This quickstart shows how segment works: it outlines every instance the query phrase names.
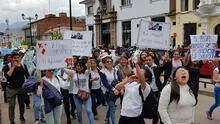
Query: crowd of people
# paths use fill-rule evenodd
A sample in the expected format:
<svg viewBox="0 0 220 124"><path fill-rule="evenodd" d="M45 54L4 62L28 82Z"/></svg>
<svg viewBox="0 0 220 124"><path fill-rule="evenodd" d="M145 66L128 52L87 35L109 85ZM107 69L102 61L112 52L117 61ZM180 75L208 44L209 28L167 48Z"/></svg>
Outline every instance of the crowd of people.
<svg viewBox="0 0 220 124"><path fill-rule="evenodd" d="M73 64L68 67L59 69L52 69L39 71L35 69L30 70L21 60L24 55L16 51L11 54L4 57L4 63L2 71L4 75L1 81L2 88L4 92L4 100L8 105L8 109L10 124L15 124L15 112L16 96L18 99L20 120L23 124L25 120L24 114L25 110L25 103L28 110L30 107L30 99L28 94L32 93L35 123L61 124L62 109L64 108L67 124L72 124L71 118L77 120L78 124L83 124L82 107L84 104L87 115L90 124L95 124L95 120L101 119L97 108L101 105L107 105L105 120L105 124L145 124L143 115L144 101L152 95L155 100L154 105L156 109L154 115L151 114L152 124L190 124L195 123L194 117L195 107L198 101L199 79L199 69L205 61L192 61L191 56L190 49L182 53L179 49L168 52L160 51L128 49L129 48L118 48L112 53L108 50L93 49L91 57L73 56ZM218 65L213 72L213 81L215 84L214 95L215 93L215 102L206 113L209 120L212 120L212 113L216 107L218 107L220 103L219 93L220 89L220 78ZM120 98L121 110L119 122L116 121L116 107L115 103ZM35 60L32 64L36 65ZM162 76L164 80L160 80Z"/></svg>

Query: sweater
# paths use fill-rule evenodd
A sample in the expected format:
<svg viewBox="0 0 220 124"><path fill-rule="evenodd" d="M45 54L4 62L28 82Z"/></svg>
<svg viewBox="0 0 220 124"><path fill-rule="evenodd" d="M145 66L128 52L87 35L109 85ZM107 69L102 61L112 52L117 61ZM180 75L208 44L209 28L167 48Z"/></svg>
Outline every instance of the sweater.
<svg viewBox="0 0 220 124"><path fill-rule="evenodd" d="M169 83L168 85L163 88L165 89L163 89L160 97L158 110L163 123L166 124L192 124L190 123L194 121L194 110L196 101L194 96L192 92L191 94L189 91L189 87L188 85L184 85L184 86L179 85L180 89L180 98L178 104L177 104L175 100L173 101L169 104L171 91L171 86Z"/></svg>

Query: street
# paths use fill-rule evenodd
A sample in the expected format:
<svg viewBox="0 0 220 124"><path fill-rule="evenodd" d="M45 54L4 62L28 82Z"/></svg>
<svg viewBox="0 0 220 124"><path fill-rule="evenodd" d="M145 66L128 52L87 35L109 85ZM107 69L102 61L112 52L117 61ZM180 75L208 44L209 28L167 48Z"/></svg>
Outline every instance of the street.
<svg viewBox="0 0 220 124"><path fill-rule="evenodd" d="M219 124L220 122L220 109L218 108L214 111L213 116L213 120L210 120L212 121L206 119L206 115L205 113L206 111L214 101L214 98L209 96L203 95L199 95L198 101L198 105L196 106L195 119L195 123L198 124ZM1 103L2 115L2 124L9 124L8 113L8 105L4 103L3 102L3 98L1 97L0 98L2 105ZM26 124L34 124L34 115L33 108L31 105L31 109L26 109L25 114ZM95 121L96 124L104 124L105 115L106 113L107 107L101 106L98 108L99 118L100 120ZM204 88L202 84L200 86L200 91L205 91L209 90L211 93L214 85L207 85L207 88ZM120 109L119 100L117 101L116 116L117 120L119 119ZM16 124L20 124L19 117L18 105L16 105ZM83 111L83 115L84 121L83 119L84 124L88 124L87 114L85 112L85 108ZM66 122L65 114L63 110L62 119L62 124L65 124ZM145 120L146 124L151 124L151 120ZM71 123L76 124L76 120ZM1 94L2 97L2 91L0 94Z"/></svg>

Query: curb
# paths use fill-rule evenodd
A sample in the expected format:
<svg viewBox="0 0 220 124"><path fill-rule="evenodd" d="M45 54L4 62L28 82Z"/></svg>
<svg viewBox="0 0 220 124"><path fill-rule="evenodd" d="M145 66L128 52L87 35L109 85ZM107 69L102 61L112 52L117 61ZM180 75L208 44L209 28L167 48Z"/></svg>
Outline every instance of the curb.
<svg viewBox="0 0 220 124"><path fill-rule="evenodd" d="M199 90L199 94L211 97L215 97L214 96L213 92L201 90Z"/></svg>

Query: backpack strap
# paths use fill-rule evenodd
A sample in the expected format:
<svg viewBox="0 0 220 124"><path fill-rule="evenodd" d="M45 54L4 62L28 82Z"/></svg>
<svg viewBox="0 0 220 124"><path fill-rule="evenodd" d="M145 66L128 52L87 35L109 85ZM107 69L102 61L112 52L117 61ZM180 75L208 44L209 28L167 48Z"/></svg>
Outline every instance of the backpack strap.
<svg viewBox="0 0 220 124"><path fill-rule="evenodd" d="M144 99L143 94L141 90L141 86L139 86L138 90L139 88L139 95L141 96L142 102L143 103L144 103Z"/></svg>

